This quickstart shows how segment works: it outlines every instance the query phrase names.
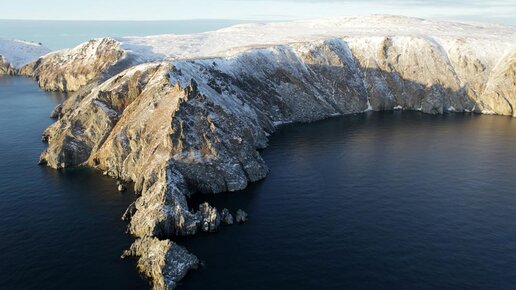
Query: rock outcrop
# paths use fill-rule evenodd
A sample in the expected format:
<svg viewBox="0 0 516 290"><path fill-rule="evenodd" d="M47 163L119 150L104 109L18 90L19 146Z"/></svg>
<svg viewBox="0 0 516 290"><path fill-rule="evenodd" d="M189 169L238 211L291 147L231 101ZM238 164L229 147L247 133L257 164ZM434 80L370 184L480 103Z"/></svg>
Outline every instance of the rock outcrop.
<svg viewBox="0 0 516 290"><path fill-rule="evenodd" d="M0 75L13 75L15 74L15 70L10 64L4 57L0 55Z"/></svg>
<svg viewBox="0 0 516 290"><path fill-rule="evenodd" d="M227 208L224 208L221 213L221 219L224 224L231 225L234 223L234 219L232 214L231 214Z"/></svg>
<svg viewBox="0 0 516 290"><path fill-rule="evenodd" d="M57 119L61 117L62 113L62 104L58 104L52 111L49 117L55 119Z"/></svg>
<svg viewBox="0 0 516 290"><path fill-rule="evenodd" d="M435 114L450 112L472 112L507 115L513 115L516 102L515 63L516 47L516 28L490 25L480 26L435 22L399 17L372 16L361 18L346 18L307 22L278 23L258 26L244 25L209 33L186 36L158 36L145 38L101 39L84 44L77 48L48 55L25 67L22 71L37 78L44 89L79 91L62 105L59 119L43 133L49 147L41 154L41 162L55 169L82 165L97 168L117 179L134 183L139 198L123 216L129 220L129 232L138 238L136 255L141 257L140 269L150 277L158 288L176 284L164 282L162 264L157 268L146 257L159 255L167 267L180 263L165 251L154 251L154 245L143 241L156 241L168 245L172 236L195 234L198 230L215 231L222 221L229 222L228 214L203 204L197 213L189 210L186 200L193 193L214 193L239 190L266 176L268 169L257 150L267 146L267 137L283 122L309 122L337 115L400 108ZM245 221L247 216L241 211L236 221Z"/></svg>
<svg viewBox="0 0 516 290"><path fill-rule="evenodd" d="M76 91L87 84L98 78L105 73L116 63L125 56L124 51L120 50L118 42L110 38L105 38L90 41L72 49L58 51L48 54L34 62L23 66L20 70L20 74L33 77L37 80L41 88L46 90L70 92Z"/></svg>
<svg viewBox="0 0 516 290"><path fill-rule="evenodd" d="M198 268L199 260L195 256L191 254L184 248L169 240L159 240L155 238L144 238L138 239L131 245L130 249L123 253L122 258L132 256L139 257L137 264L138 269L153 282L153 289L174 289L179 281L187 274L189 270ZM175 264L170 264L169 261L175 261Z"/></svg>
<svg viewBox="0 0 516 290"><path fill-rule="evenodd" d="M247 222L248 218L248 214L244 211L240 209L236 211L236 222L240 223L244 223Z"/></svg>
<svg viewBox="0 0 516 290"><path fill-rule="evenodd" d="M213 232L217 231L221 223L221 216L216 208L215 208L211 206L207 203L204 203L199 206L199 213L200 217L201 229L206 232Z"/></svg>

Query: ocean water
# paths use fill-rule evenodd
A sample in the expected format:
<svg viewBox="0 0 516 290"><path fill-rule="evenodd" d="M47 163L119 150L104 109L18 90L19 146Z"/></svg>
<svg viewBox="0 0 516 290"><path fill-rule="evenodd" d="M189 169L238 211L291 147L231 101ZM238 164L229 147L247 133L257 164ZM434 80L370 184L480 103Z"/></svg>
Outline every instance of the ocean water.
<svg viewBox="0 0 516 290"><path fill-rule="evenodd" d="M0 289L146 289L148 284L137 273L135 262L120 260L120 254L132 243L132 238L125 233L126 225L120 218L125 209L136 197L132 192L118 193L115 181L96 172L85 169L70 169L59 171L37 165L39 155L45 146L40 139L42 131L53 122L48 116L53 107L62 100L62 96L46 93L40 90L35 81L22 77L0 77L0 197Z"/></svg>
<svg viewBox="0 0 516 290"><path fill-rule="evenodd" d="M261 153L270 168L270 176L241 192L196 197L191 202L193 206L205 200L220 208L226 207L233 211L241 207L249 213L249 223L224 227L220 232L183 239L179 242L205 262L205 268L191 273L184 281L182 289L516 289L516 152L514 145L516 138L516 118L467 114L427 115L416 112L384 112L345 116L310 124L285 125L272 136L269 147Z"/></svg>
<svg viewBox="0 0 516 290"><path fill-rule="evenodd" d="M181 284L182 289L516 289L516 180L516 149L516 120L508 117L453 114L438 116L399 111L344 116L309 124L284 125L270 138L270 146L261 153L271 170L267 178L240 192L194 196L190 202L193 207L206 200L219 208L244 209L251 215L248 224L223 227L220 232L176 239L202 260L205 266L189 274ZM147 282L138 274L133 260L122 260L118 257L133 241L125 232L126 224L120 218L127 205L135 199L131 192L121 194L116 191L115 181L91 170L81 169L53 170L36 164L44 145L40 140L41 132L53 122L48 116L53 107L63 100L63 96L42 92L34 81L21 77L2 77L0 84L0 289L149 289ZM128 23L0 22L0 36L35 40L55 49L73 46L92 37L195 32L219 28L229 23L168 24Z"/></svg>
<svg viewBox="0 0 516 290"><path fill-rule="evenodd" d="M210 31L237 24L245 23L251 21L237 20L187 20L165 21L43 21L21 20L0 20L0 37L11 39L17 39L40 42L45 46L52 50L74 47L81 43L94 38L105 37L141 36L161 34L183 34Z"/></svg>

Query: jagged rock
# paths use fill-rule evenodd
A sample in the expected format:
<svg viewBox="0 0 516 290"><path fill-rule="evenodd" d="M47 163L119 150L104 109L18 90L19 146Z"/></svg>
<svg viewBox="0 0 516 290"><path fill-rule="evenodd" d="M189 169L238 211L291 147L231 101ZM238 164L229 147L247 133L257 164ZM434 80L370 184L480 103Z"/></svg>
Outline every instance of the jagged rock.
<svg viewBox="0 0 516 290"><path fill-rule="evenodd" d="M50 118L57 119L61 116L62 108L63 107L62 104L60 104L56 106L53 110L50 115Z"/></svg>
<svg viewBox="0 0 516 290"><path fill-rule="evenodd" d="M221 217L218 212L216 208L212 207L207 203L206 202L198 206L200 207L199 208L200 220L201 229L206 232L212 232L217 231L220 225L221 221Z"/></svg>
<svg viewBox="0 0 516 290"><path fill-rule="evenodd" d="M236 222L239 223L245 223L248 219L248 214L244 211L240 209L238 209L236 213Z"/></svg>
<svg viewBox="0 0 516 290"><path fill-rule="evenodd" d="M174 289L179 281L187 274L189 270L198 268L199 260L195 256L191 254L184 248L169 240L159 240L156 238L145 238L138 239L131 245L130 249L123 253L122 258L133 256L138 257L137 268L152 281L153 289L158 290L165 290Z"/></svg>
<svg viewBox="0 0 516 290"><path fill-rule="evenodd" d="M140 237L150 236L165 237L170 237L176 235L191 235L196 233L200 222L200 216L189 211L187 204L186 197L188 194L187 187L181 174L172 168L164 169L157 167L146 173L145 177L141 182L136 184L137 191L141 191L142 195L135 201L136 211L132 217L128 227L129 232L135 236Z"/></svg>
<svg viewBox="0 0 516 290"><path fill-rule="evenodd" d="M15 70L14 69L5 59L1 54L0 56L0 75L13 75L15 74Z"/></svg>
<svg viewBox="0 0 516 290"><path fill-rule="evenodd" d="M102 38L89 41L75 48L58 51L46 55L37 61L21 67L19 73L23 75L34 77L42 88L46 90L71 92L76 91L90 82L102 76L111 67L124 57L125 53L119 49L119 43L113 39L109 38Z"/></svg>
<svg viewBox="0 0 516 290"><path fill-rule="evenodd" d="M224 208L221 213L221 218L222 222L228 225L232 225L234 223L234 219L232 215L227 208Z"/></svg>

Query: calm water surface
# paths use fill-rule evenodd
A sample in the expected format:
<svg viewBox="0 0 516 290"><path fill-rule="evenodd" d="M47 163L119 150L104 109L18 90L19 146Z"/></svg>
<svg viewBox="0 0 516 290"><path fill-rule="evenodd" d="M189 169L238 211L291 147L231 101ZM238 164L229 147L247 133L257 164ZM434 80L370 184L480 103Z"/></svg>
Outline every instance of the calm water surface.
<svg viewBox="0 0 516 290"><path fill-rule="evenodd" d="M144 289L148 287L145 281L139 277L134 262L120 260L120 254L132 243L132 238L125 234L126 224L119 217L135 196L129 192L124 194L117 193L115 181L96 172L83 169L57 171L37 165L38 157L45 145L40 141L41 133L52 121L48 116L54 105L61 101L60 97L42 92L34 81L20 77L2 77L0 83L0 208L0 289Z"/></svg>
<svg viewBox="0 0 516 290"><path fill-rule="evenodd" d="M505 117L453 114L435 116L412 112L386 112L347 116L310 124L298 124L285 126L271 137L270 146L262 154L271 170L269 177L241 192L195 198L194 204L207 200L218 207L227 207L232 210L242 208L249 212L250 220L247 224L228 227L215 234L205 234L182 240L182 244L206 262L206 268L188 275L182 289L516 289L516 149L516 119Z"/></svg>
<svg viewBox="0 0 516 290"><path fill-rule="evenodd" d="M516 289L516 165L516 119L504 117L455 114L435 116L411 112L385 112L346 116L309 124L286 125L272 136L269 147L261 153L271 169L270 176L241 192L199 196L190 201L192 205L207 200L218 207L242 208L251 214L248 224L225 227L220 231L177 240L205 262L205 267L188 275L182 284L184 289ZM47 116L54 105L61 101L61 97L41 92L32 80L18 77L0 78L0 261L0 289L147 289L148 285L137 273L134 262L119 260L120 253L132 243L119 216L134 198L131 193L119 194L114 181L95 172L84 169L57 171L35 165L44 146L40 141L41 132L52 122Z"/></svg>

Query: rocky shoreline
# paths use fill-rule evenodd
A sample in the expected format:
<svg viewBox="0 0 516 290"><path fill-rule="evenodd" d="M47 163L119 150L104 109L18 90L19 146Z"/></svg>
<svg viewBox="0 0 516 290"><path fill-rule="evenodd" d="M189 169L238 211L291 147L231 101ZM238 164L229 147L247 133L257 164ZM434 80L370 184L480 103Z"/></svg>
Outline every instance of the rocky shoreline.
<svg viewBox="0 0 516 290"><path fill-rule="evenodd" d="M229 39L220 47L219 33L252 35L269 28L244 25L216 32L198 35L119 39L105 38L90 41L72 49L51 53L19 69L20 74L35 78L43 89L72 92L69 98L51 114L58 120L44 132L43 139L48 145L39 162L56 169L78 166L93 167L125 183L133 182L139 197L122 216L129 221L128 230L137 240L123 256L139 256L138 267L152 282L155 289L172 289L189 270L198 267L198 259L172 241L174 236L216 231L222 223L244 222L247 218L245 212L238 211L234 217L225 209L220 212L206 203L194 211L187 206L187 198L193 194L214 193L239 190L267 175L268 169L257 150L266 147L268 138L278 124L286 122L310 122L337 115L396 109L415 110L426 113L469 112L515 116L516 99L516 27L480 26L434 22L402 17L372 16L303 23L269 24L273 29L284 29L288 38L272 35L263 40ZM204 42L190 48L191 54L178 49L181 43L196 43L201 36ZM292 40L290 31L309 31ZM310 27L321 27L310 34Z"/></svg>

